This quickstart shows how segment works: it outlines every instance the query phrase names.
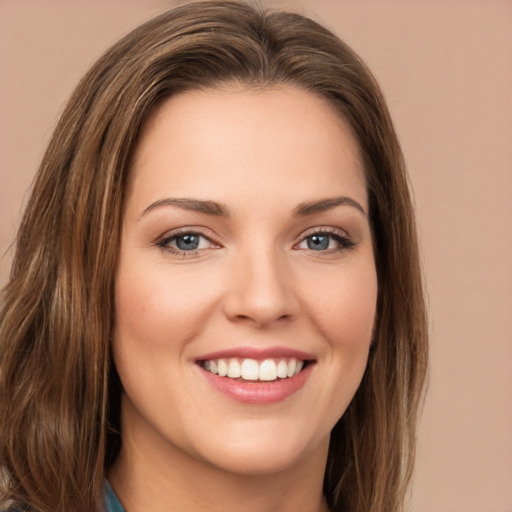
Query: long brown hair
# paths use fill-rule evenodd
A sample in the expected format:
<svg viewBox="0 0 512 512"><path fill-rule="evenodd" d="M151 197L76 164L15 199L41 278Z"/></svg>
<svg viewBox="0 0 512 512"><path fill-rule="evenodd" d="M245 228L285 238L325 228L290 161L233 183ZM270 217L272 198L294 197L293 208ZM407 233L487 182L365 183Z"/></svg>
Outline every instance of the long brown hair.
<svg viewBox="0 0 512 512"><path fill-rule="evenodd" d="M133 151L144 122L160 101L181 91L216 86L235 81L250 87L293 84L326 99L352 127L365 167L379 287L375 334L364 379L352 402L332 433L323 490L333 511L395 512L403 509L405 492L413 468L416 423L427 369L427 328L414 216L402 155L385 102L373 77L358 57L339 39L317 23L294 13L265 11L239 2L209 1L176 8L144 24L115 44L86 74L69 101L42 161L18 234L16 253L9 281L3 293L0 330L0 508L14 502L42 512L101 511L105 473L115 459L120 446L119 421L120 384L111 360L110 343L115 317L113 294L124 196Z"/></svg>

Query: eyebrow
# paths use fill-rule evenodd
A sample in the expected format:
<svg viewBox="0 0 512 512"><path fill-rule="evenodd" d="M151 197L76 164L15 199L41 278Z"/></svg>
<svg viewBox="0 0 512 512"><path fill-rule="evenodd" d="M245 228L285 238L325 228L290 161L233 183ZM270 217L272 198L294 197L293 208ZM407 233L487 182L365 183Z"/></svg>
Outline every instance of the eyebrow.
<svg viewBox="0 0 512 512"><path fill-rule="evenodd" d="M224 217L229 217L230 213L227 207L214 201L208 200L202 200L187 198L163 198L151 204L139 215L139 219L154 210L161 207L170 206L205 214ZM353 207L359 211L367 218L367 214L362 206L355 200L345 196L334 197L310 201L299 204L293 211L293 217L303 217L323 212L339 206L345 205Z"/></svg>
<svg viewBox="0 0 512 512"><path fill-rule="evenodd" d="M164 198L151 204L139 215L139 219L155 209L166 206L170 206L215 216L220 216L225 217L229 216L229 212L226 207L216 202L208 200L201 200L186 198Z"/></svg>
<svg viewBox="0 0 512 512"><path fill-rule="evenodd" d="M293 214L294 217L300 217L307 216L323 212L329 210L338 206L345 205L353 207L367 217L367 214L361 204L351 198L344 196L338 196L336 197L328 198L301 203L294 209Z"/></svg>

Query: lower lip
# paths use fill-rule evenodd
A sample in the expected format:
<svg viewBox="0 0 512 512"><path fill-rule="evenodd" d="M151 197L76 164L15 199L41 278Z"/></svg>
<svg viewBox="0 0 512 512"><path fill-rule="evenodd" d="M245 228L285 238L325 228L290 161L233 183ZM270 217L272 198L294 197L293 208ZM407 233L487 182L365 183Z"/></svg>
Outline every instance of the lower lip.
<svg viewBox="0 0 512 512"><path fill-rule="evenodd" d="M205 370L199 367L204 376L214 389L231 399L242 403L251 404L270 404L280 402L293 395L303 387L311 373L314 364L310 363L298 374L292 377L280 380L265 382L243 382L226 377L221 377Z"/></svg>

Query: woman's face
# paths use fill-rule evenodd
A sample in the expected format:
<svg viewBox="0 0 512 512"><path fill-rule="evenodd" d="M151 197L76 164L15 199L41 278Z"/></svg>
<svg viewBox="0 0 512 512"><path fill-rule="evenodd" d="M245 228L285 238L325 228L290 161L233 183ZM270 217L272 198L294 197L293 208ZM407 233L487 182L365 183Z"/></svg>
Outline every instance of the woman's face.
<svg viewBox="0 0 512 512"><path fill-rule="evenodd" d="M271 473L313 460L325 462L330 432L353 398L366 366L376 308L377 286L365 182L356 144L346 125L324 100L302 90L286 86L261 90L233 89L194 91L176 96L164 103L147 123L136 152L132 179L127 195L116 287L116 328L113 348L115 363L124 388L122 407L123 450L134 450L142 457L171 461L186 457L213 467L244 474Z"/></svg>

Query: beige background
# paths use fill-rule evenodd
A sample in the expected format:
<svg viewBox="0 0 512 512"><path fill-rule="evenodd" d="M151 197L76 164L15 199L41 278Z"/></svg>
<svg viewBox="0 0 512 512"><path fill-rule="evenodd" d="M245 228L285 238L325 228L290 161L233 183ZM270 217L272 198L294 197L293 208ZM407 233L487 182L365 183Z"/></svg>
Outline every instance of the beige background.
<svg viewBox="0 0 512 512"><path fill-rule="evenodd" d="M432 355L431 383L419 434L419 454L410 510L417 512L512 512L512 48L512 1L347 0L289 1L285 3L326 24L351 45L368 62L384 89L401 139L415 190L431 309ZM30 183L61 108L79 78L104 49L126 31L177 2L158 0L0 0L0 285L5 284L11 255L9 248Z"/></svg>

